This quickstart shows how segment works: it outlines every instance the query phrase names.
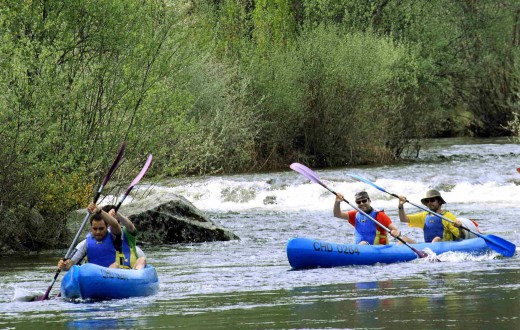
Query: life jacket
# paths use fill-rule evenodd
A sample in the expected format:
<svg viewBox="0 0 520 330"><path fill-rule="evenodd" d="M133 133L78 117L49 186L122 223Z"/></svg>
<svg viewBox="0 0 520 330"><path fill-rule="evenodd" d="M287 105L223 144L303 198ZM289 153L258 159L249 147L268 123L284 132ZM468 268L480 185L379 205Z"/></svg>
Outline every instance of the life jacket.
<svg viewBox="0 0 520 330"><path fill-rule="evenodd" d="M438 236L442 239L443 237L444 230L444 226L442 222L442 218L439 217L430 213L429 212L425 219L424 228L423 226L424 236L424 241L427 243L431 243L434 238Z"/></svg>
<svg viewBox="0 0 520 330"><path fill-rule="evenodd" d="M387 234L381 234L377 229L377 224L372 220L368 217L358 211L356 215L355 222L355 234L356 244L358 244L362 241L366 241L370 244L379 245L383 245L387 244ZM376 220L377 215L379 211L373 209L368 215Z"/></svg>
<svg viewBox="0 0 520 330"><path fill-rule="evenodd" d="M136 259L136 253L133 248L132 250L130 247L127 240L125 234L124 236L124 231L122 231L122 244L121 248L116 248L116 254L120 269L121 268L132 268L135 263Z"/></svg>
<svg viewBox="0 0 520 330"><path fill-rule="evenodd" d="M116 251L110 233L105 236L102 241L97 241L90 232L86 237L87 245L87 258L88 262L105 267L109 267L115 260L115 255Z"/></svg>
<svg viewBox="0 0 520 330"><path fill-rule="evenodd" d="M121 268L130 268L130 249L124 238L122 241L121 248L121 252L117 251L112 238L112 236L109 231L102 241L98 241L89 233L87 236L87 258L88 262L105 267L109 267L113 262L118 262Z"/></svg>

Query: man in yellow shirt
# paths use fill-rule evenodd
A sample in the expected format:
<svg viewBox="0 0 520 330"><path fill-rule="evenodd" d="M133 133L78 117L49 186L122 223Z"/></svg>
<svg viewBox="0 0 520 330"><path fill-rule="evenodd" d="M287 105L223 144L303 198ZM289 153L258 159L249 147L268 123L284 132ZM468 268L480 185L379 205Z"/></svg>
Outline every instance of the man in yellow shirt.
<svg viewBox="0 0 520 330"><path fill-rule="evenodd" d="M446 203L439 192L436 190L428 190L425 197L421 199L422 204L428 207L428 209L453 221L453 223L442 219L442 218L428 212L421 212L408 215L405 213L403 205L407 200L405 196L399 196L399 217L401 222L408 223L408 227L415 227L423 229L425 242L455 241L461 239L461 232L459 228L462 224L451 212L442 210L442 205Z"/></svg>

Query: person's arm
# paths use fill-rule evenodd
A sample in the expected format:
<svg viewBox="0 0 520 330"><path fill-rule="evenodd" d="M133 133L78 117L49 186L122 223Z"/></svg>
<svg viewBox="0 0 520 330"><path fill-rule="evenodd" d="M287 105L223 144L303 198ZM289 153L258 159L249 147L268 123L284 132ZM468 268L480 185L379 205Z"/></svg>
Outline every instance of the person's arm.
<svg viewBox="0 0 520 330"><path fill-rule="evenodd" d="M89 212L92 214L100 214L101 218L106 221L107 225L111 227L111 234L115 236L121 236L121 228L119 224L116 219L103 210L98 206L95 203L91 202L88 207Z"/></svg>
<svg viewBox="0 0 520 330"><path fill-rule="evenodd" d="M71 258L69 259L73 261L73 265L76 265L80 263L87 254L87 242L86 240L82 240L76 247L75 252Z"/></svg>
<svg viewBox="0 0 520 330"><path fill-rule="evenodd" d="M396 238L397 236L398 238L401 234L401 231L392 223L391 222L388 226L388 227L391 231L390 230L390 235Z"/></svg>
<svg viewBox="0 0 520 330"><path fill-rule="evenodd" d="M456 219L456 218L452 213L448 212L446 212L443 216L453 221L454 223L449 222L444 220L442 221L445 223L445 227L450 231L455 238L460 238L461 236L461 231L459 228L461 224L460 220Z"/></svg>
<svg viewBox="0 0 520 330"><path fill-rule="evenodd" d="M342 212L340 208L340 204L342 200L343 202L343 195L342 195L339 193L337 193L333 209L333 213L334 217L335 217L348 220L349 218L349 216L347 212Z"/></svg>
<svg viewBox="0 0 520 330"><path fill-rule="evenodd" d="M116 209L111 209L109 212L109 214L119 221L121 225L125 227L129 233L134 234L136 231L136 229L133 223L126 217L119 213L114 210Z"/></svg>
<svg viewBox="0 0 520 330"><path fill-rule="evenodd" d="M404 204L407 200L405 196L399 196L398 213L400 221L400 222L409 223L410 221L404 210Z"/></svg>
<svg viewBox="0 0 520 330"><path fill-rule="evenodd" d="M86 253L86 240L83 240L76 246L76 250L74 254L71 258L66 260L60 259L58 263L58 269L68 271L72 266L77 264L78 263L85 257Z"/></svg>
<svg viewBox="0 0 520 330"><path fill-rule="evenodd" d="M68 271L73 265L73 263L71 259L63 260L65 259L60 259L57 266L60 270Z"/></svg>
<svg viewBox="0 0 520 330"><path fill-rule="evenodd" d="M376 220L383 225L389 229L390 229L390 233L389 234L394 237L397 237L401 235L401 233L398 229L393 223L390 218L384 211L381 211L377 213ZM384 230L383 228L380 229Z"/></svg>
<svg viewBox="0 0 520 330"><path fill-rule="evenodd" d="M449 230L454 237L455 238L460 238L461 233L460 229L455 226L451 223L448 222L446 225L448 230Z"/></svg>

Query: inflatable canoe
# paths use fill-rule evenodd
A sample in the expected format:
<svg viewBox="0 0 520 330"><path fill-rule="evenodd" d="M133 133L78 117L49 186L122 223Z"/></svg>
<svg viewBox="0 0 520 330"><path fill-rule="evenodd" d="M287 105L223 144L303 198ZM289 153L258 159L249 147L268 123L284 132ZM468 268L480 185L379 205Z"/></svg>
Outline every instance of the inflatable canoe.
<svg viewBox="0 0 520 330"><path fill-rule="evenodd" d="M293 238L288 241L287 246L287 254L290 265L294 269L325 267L331 267L355 265L372 265L378 263L382 263L386 264L390 263L403 262L417 259L417 254L411 249L405 245L389 244L391 245L365 245L345 244L328 242L320 240L307 238ZM450 251L467 253L475 255L485 254L492 251L487 245L484 239L480 238L474 238L455 242L421 243L410 245L423 252L426 248L432 251L437 255Z"/></svg>
<svg viewBox="0 0 520 330"><path fill-rule="evenodd" d="M148 296L155 294L158 290L159 286L159 280L155 268L149 265L140 270L106 268L98 265L88 263L80 266L73 266L64 277L61 283L61 297L68 299L84 299L101 300L120 299L124 298Z"/></svg>

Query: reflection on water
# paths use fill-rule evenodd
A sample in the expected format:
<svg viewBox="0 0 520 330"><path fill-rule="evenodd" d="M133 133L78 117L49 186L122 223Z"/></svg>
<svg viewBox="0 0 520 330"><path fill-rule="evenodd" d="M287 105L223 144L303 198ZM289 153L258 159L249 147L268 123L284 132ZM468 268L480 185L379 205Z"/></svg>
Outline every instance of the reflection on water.
<svg viewBox="0 0 520 330"><path fill-rule="evenodd" d="M390 281L382 281L381 283L373 281L375 282L361 282L356 284L358 298L356 301L356 305L358 313L364 315L366 311L376 310L382 306L380 305L389 306L390 300L378 297L375 298L371 297L366 297L362 290L374 290L380 294L384 294L383 289L380 293L378 290L381 285L382 289L385 287L389 287Z"/></svg>
<svg viewBox="0 0 520 330"><path fill-rule="evenodd" d="M306 317L313 316L313 321L307 325L325 324L331 326L354 328L358 327L379 328L396 328L400 326L414 324L414 328L433 329L450 327L460 328L460 323L464 322L464 327L486 328L485 324L500 329L516 329L520 324L520 297L519 293L520 279L518 271L498 271L494 276L487 277L487 282L482 282L482 274L467 274L461 279L460 274L437 275L427 280L416 279L374 282L362 282L350 285L327 287L300 288L294 292L299 295L298 300L305 303L295 306L293 310L296 316ZM510 283L509 287L497 287L495 281ZM333 313L334 323L330 322Z"/></svg>
<svg viewBox="0 0 520 330"><path fill-rule="evenodd" d="M65 328L70 329L76 329L80 328L91 329L129 329L140 328L140 322L143 326L146 324L137 320L119 319L85 319L81 320L67 321L65 324Z"/></svg>

